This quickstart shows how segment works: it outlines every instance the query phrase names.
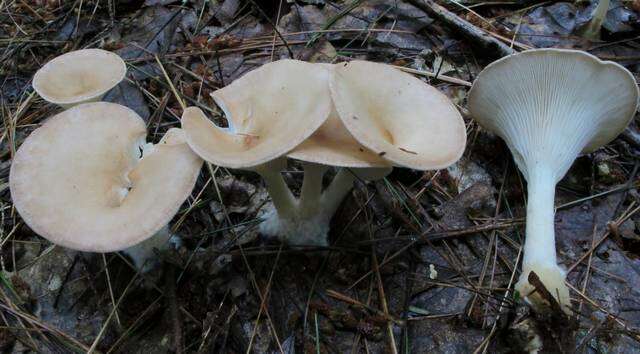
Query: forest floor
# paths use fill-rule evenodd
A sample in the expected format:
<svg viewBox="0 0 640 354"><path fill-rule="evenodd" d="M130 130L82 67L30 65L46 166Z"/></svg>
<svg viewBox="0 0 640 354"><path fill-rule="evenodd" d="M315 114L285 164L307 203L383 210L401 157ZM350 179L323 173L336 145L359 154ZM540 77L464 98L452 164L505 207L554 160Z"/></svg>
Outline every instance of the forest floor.
<svg viewBox="0 0 640 354"><path fill-rule="evenodd" d="M518 0L439 2L450 20L425 13L438 6L428 0L401 1L257 0L74 0L0 0L0 302L0 352L215 353L524 353L532 332L542 335L544 352L613 353L640 352L640 177L640 132L637 118L619 138L595 152L579 158L557 188L556 232L559 261L567 270L575 316L538 316L513 295L524 231L525 183L503 141L478 127L466 111L466 93L481 69L507 52L539 47L576 48L621 64L640 77L640 1L612 0L600 40L586 40L579 35L597 3ZM467 126L468 144L462 160L446 170L422 172L397 168L383 181L356 185L332 221L329 248L293 249L264 238L257 231L258 213L270 203L261 179L253 173L221 168L203 169L192 195L171 223L184 243L177 252L161 255L165 262L149 274L138 274L122 254L84 254L52 245L26 226L13 206L7 182L13 154L30 132L61 109L42 100L30 86L35 71L49 60L67 51L93 46L117 52L127 61L128 77L105 97L135 110L148 124L148 139L156 143L168 128L178 127L182 109L174 94L214 116L222 115L208 94L264 63L289 57L318 62L336 62L358 58L412 68L418 77L441 90L461 109ZM471 36L452 19L464 20L501 45L498 49ZM302 179L300 166L292 160L284 178L297 191Z"/></svg>

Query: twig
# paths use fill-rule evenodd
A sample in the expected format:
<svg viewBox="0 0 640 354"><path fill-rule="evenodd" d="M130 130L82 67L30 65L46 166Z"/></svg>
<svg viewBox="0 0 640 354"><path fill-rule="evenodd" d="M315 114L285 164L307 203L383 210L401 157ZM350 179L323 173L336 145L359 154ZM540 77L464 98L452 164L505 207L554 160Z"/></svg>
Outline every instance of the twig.
<svg viewBox="0 0 640 354"><path fill-rule="evenodd" d="M401 320L399 320L384 312L372 307L353 298L334 290L328 289L326 291L326 295L340 301L344 302L353 306L360 307L367 310L372 312L382 317L387 321L395 323L399 325L403 325L405 323Z"/></svg>
<svg viewBox="0 0 640 354"><path fill-rule="evenodd" d="M186 106L180 95L178 93L173 83L169 77L157 55L156 54L155 58L160 68L176 99L180 105L183 110L186 109Z"/></svg>
<svg viewBox="0 0 640 354"><path fill-rule="evenodd" d="M379 300L384 314L388 317L389 315L389 311L381 275L380 272L379 264L376 252L376 247L372 243L371 248L371 257L372 267L376 277L378 292ZM387 333L389 340L389 346L393 354L397 354L397 347L393 330L393 325L391 322L387 322ZM370 239L373 239L373 232L371 228L371 221L369 218L369 214L365 210L365 215L368 227L368 230Z"/></svg>
<svg viewBox="0 0 640 354"><path fill-rule="evenodd" d="M101 252L102 260L105 268L105 273L111 301L114 308L116 320L118 326L121 326L121 321L118 314L117 309L115 306L116 303L112 285L111 283L111 279L105 254ZM78 253L74 258L74 264L78 257ZM70 271L67 274L67 278L70 273ZM74 268L71 267L70 270Z"/></svg>
<svg viewBox="0 0 640 354"><path fill-rule="evenodd" d="M176 277L175 266L169 262L165 262L166 267L165 282L166 291L165 296L169 308L174 338L173 342L176 354L180 354L184 353L183 346L183 341L181 319L178 310L176 288Z"/></svg>
<svg viewBox="0 0 640 354"><path fill-rule="evenodd" d="M604 234L597 242L593 243L591 248L585 253L572 265L567 269L567 274L571 273L575 268L579 264L585 260L592 253L607 239L611 232L610 233L611 228L609 228ZM626 213L613 223L615 226L619 226L631 216L640 210L640 206L627 213Z"/></svg>
<svg viewBox="0 0 640 354"><path fill-rule="evenodd" d="M291 59L295 57L293 52L285 38L283 36L277 28L277 24L272 21L271 19L257 3L253 0L249 0L251 3L272 27L273 27L274 31L283 43L286 48ZM275 47L275 44L271 45Z"/></svg>
<svg viewBox="0 0 640 354"><path fill-rule="evenodd" d="M421 75L429 77L442 81L460 85L470 87L472 86L472 83L464 80L453 77L442 75L435 73L427 71L420 70L399 66L393 66L406 72L417 75Z"/></svg>
<svg viewBox="0 0 640 354"><path fill-rule="evenodd" d="M514 49L492 36L488 33L456 15L445 8L437 4L432 0L405 0L407 2L423 11L432 17L441 21L447 26L458 32L463 36L468 38L472 44L483 50L489 57L503 57L517 52Z"/></svg>

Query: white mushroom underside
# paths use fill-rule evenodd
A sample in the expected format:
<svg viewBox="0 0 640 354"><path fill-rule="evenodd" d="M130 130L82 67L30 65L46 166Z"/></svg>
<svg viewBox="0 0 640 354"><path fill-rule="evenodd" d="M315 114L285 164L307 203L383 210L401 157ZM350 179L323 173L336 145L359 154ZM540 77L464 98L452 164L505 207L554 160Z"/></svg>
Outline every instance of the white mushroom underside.
<svg viewBox="0 0 640 354"><path fill-rule="evenodd" d="M638 93L635 82L628 72L617 64L599 61L596 57L580 52L560 50L535 50L520 54L506 65L501 65L505 59L492 64L479 77L469 97L469 105L476 120L486 128L497 133L507 142L521 171L528 177L530 171L541 166L552 169L556 182L564 175L580 151L591 151L615 138L633 116Z"/></svg>
<svg viewBox="0 0 640 354"><path fill-rule="evenodd" d="M556 299L564 306L570 305L568 288L564 284L565 272L556 262L554 227L554 207L555 185L565 174L577 156L584 151L591 151L608 142L623 130L635 112L638 96L638 90L630 73L617 64L601 61L591 55L576 51L546 49L529 51L502 59L490 65L479 75L469 95L469 108L475 119L485 128L496 133L505 140L528 183L526 238L523 253L523 273L516 287L526 297L535 289L528 281L529 273L533 271ZM537 295L528 300L536 302Z"/></svg>

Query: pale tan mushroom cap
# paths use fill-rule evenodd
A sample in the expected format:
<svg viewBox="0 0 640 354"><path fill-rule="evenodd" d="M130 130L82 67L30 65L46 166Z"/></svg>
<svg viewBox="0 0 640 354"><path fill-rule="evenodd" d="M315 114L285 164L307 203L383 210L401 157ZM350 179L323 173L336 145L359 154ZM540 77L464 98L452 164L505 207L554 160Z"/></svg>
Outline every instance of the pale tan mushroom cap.
<svg viewBox="0 0 640 354"><path fill-rule="evenodd" d="M474 118L485 128L503 137L518 154L526 154L517 142L525 138L525 130L534 127L540 136L546 136L547 140L561 142L558 154L574 150L572 144L578 144L577 151L590 152L611 141L626 127L636 112L639 93L634 77L629 71L617 63L601 60L586 52L563 49L534 49L505 57L486 67L479 75L473 85L468 98L469 108ZM541 152L548 156L551 151Z"/></svg>
<svg viewBox="0 0 640 354"><path fill-rule="evenodd" d="M42 98L51 103L62 105L69 105L98 99L122 80L126 73L126 64L117 54L99 49L84 49L67 53L57 57L47 63L37 71L33 79L33 87Z"/></svg>
<svg viewBox="0 0 640 354"><path fill-rule="evenodd" d="M340 119L335 109L322 126L307 139L295 148L288 156L299 160L331 166L359 168L389 166L390 163L360 144L349 132Z"/></svg>
<svg viewBox="0 0 640 354"><path fill-rule="evenodd" d="M363 61L354 61L334 66L334 74L330 82L331 92L336 108L345 126L357 141L376 154L396 165L421 170L427 170L443 168L457 161L463 153L466 142L466 129L460 113L445 95L414 77L387 65Z"/></svg>
<svg viewBox="0 0 640 354"><path fill-rule="evenodd" d="M281 60L267 64L246 74L226 87L212 93L212 96L225 113L230 125L230 129L221 129L207 119L200 109L193 107L187 108L183 114L182 123L189 144L194 151L206 160L217 165L232 168L250 168L270 161L287 153L306 139L324 123L330 114L332 106L329 90L327 84L329 71L323 66L292 60Z"/></svg>
<svg viewBox="0 0 640 354"><path fill-rule="evenodd" d="M99 102L79 105L49 119L26 139L15 155L10 172L10 188L14 204L24 220L36 233L59 245L77 250L95 252L112 252L132 246L152 236L170 221L193 188L203 161L190 150L180 129L170 129L160 143L146 148L144 157L140 160L146 129L144 122L135 112L126 107L111 103Z"/></svg>

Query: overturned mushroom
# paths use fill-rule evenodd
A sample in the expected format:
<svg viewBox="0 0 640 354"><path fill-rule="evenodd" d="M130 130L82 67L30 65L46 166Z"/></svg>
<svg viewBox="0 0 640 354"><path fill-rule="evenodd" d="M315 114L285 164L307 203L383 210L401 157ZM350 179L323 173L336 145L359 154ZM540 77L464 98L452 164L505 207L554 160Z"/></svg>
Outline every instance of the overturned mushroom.
<svg viewBox="0 0 640 354"><path fill-rule="evenodd" d="M142 119L132 110L116 104L100 102L79 105L50 118L27 138L17 151L10 170L10 190L16 208L26 223L38 234L56 244L76 250L92 252L110 252L128 249L137 266L141 267L152 248L164 244L169 234L166 226L193 188L203 161L190 150L180 129L170 129L158 144L145 144L146 126ZM151 237L155 234L164 239Z"/></svg>
<svg viewBox="0 0 640 354"><path fill-rule="evenodd" d="M111 89L124 79L126 72L126 64L117 54L99 49L84 49L67 53L57 57L47 63L37 71L33 79L33 87L40 96L47 101L65 108L69 108L81 103L98 101Z"/></svg>
<svg viewBox="0 0 640 354"><path fill-rule="evenodd" d="M512 153L515 161L528 183L526 236L523 254L523 272L515 288L529 301L541 309L542 299L534 293L534 287L528 282L529 272L534 272L567 313L570 307L569 291L565 283L565 272L557 263L554 230L554 205L555 185L564 175L579 154L590 152L614 139L627 125L636 111L638 91L634 78L624 67L612 62L602 61L588 53L572 50L543 49L527 51L498 60L483 70L473 85L468 97L470 113L486 129L495 133L504 139Z"/></svg>

